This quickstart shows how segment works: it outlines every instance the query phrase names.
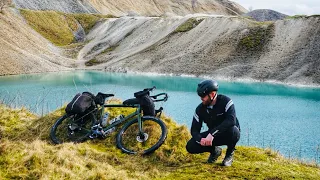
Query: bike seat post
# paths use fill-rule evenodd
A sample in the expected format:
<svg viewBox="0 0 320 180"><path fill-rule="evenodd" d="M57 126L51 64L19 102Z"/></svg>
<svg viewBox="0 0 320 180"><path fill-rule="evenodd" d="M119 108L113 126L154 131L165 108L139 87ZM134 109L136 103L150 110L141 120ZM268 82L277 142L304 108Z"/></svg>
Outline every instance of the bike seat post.
<svg viewBox="0 0 320 180"><path fill-rule="evenodd" d="M105 105L104 107L105 103L105 102L107 98L107 96L104 96L103 104L101 108L101 114L100 119L101 121L105 113Z"/></svg>

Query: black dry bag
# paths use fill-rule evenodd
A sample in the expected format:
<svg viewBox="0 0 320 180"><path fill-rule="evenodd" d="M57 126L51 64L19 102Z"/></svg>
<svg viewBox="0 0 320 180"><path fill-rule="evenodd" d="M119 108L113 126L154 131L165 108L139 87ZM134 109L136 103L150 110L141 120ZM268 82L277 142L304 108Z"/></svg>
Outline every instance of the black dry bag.
<svg viewBox="0 0 320 180"><path fill-rule="evenodd" d="M94 101L95 97L92 93L88 92L84 92L82 93L78 93L73 99L67 106L65 110L67 114L81 114L85 113L85 112L93 107L94 107Z"/></svg>

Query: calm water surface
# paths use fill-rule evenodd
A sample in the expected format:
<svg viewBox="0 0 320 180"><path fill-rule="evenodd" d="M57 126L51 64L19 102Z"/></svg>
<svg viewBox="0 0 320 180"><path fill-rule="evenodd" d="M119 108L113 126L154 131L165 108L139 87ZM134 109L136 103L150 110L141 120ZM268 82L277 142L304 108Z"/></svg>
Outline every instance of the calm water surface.
<svg viewBox="0 0 320 180"><path fill-rule="evenodd" d="M320 162L320 88L301 88L263 83L239 83L219 81L220 88L219 93L224 94L233 99L236 108L236 112L242 128L241 138L239 144L244 145L256 146L265 148L268 147L279 151L286 156L311 161ZM202 79L194 78L163 76L150 76L123 74L109 73L90 71L77 71L75 72L53 73L30 75L25 75L0 77L0 98L3 102L12 106L24 106L28 108L32 111L41 115L54 110L71 100L74 95L79 92L88 91L96 93L100 91L106 93L113 93L119 98L123 100L133 97L133 93L147 87L157 86L157 90L153 93L167 92L170 96L168 101L163 104L166 114L170 116L180 124L188 125L189 129L196 106L201 102L195 91L197 85Z"/></svg>

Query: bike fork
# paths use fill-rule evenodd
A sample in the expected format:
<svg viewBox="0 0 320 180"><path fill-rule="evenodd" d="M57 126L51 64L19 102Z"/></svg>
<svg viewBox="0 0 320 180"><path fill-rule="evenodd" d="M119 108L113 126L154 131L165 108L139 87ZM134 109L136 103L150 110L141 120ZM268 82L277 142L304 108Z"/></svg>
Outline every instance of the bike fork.
<svg viewBox="0 0 320 180"><path fill-rule="evenodd" d="M143 139L144 139L144 133L142 127L142 123L141 114L138 114L138 121L139 131L138 136L142 137L140 138Z"/></svg>

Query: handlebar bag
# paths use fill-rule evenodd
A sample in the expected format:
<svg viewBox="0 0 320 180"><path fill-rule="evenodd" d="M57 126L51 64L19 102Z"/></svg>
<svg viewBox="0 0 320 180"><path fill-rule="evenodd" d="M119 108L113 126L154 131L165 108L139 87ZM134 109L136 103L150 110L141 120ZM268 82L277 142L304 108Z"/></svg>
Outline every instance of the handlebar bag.
<svg viewBox="0 0 320 180"><path fill-rule="evenodd" d="M155 116L155 106L153 101L149 95L145 95L138 98L140 104L143 111L143 115L146 116Z"/></svg>
<svg viewBox="0 0 320 180"><path fill-rule="evenodd" d="M147 94L142 95L144 96L136 96L139 98L136 98L128 99L123 102L124 105L131 105L140 104L144 116L155 116L155 106L153 101L149 95Z"/></svg>

